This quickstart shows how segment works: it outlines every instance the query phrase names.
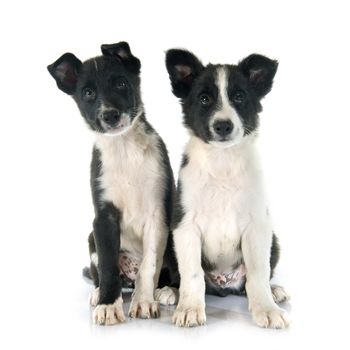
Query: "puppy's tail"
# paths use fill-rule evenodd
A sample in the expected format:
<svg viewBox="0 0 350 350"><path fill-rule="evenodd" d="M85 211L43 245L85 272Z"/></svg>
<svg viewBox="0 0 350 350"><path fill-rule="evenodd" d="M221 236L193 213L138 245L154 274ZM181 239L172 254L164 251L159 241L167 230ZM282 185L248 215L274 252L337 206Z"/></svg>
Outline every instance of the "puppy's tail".
<svg viewBox="0 0 350 350"><path fill-rule="evenodd" d="M90 272L90 268L87 266L85 266L82 270L82 276L90 280L92 280L91 274Z"/></svg>

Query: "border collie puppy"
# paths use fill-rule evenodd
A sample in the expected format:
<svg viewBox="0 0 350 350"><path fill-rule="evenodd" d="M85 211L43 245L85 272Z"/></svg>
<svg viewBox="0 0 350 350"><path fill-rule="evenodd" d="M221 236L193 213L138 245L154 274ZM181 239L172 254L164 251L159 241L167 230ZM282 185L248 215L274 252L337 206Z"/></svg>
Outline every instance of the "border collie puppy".
<svg viewBox="0 0 350 350"><path fill-rule="evenodd" d="M254 321L261 327L284 328L288 326L287 314L275 303L287 300L288 296L282 287L270 285L269 281L279 258L279 250L277 240L274 234L266 205L261 173L255 145L259 121L258 114L262 109L261 100L271 89L278 62L260 55L254 54L244 59L237 65L204 65L191 53L185 50L173 49L167 52L166 63L174 95L180 99L184 115L184 124L190 133L190 139L186 147L179 175L178 189L173 221L173 235L181 280L180 285L180 299L172 321L179 326L195 326L204 324L206 320L204 292L222 296L229 294L241 294L246 292Z"/></svg>
<svg viewBox="0 0 350 350"><path fill-rule="evenodd" d="M135 286L129 312L129 316L143 318L160 317L159 302L155 301L154 294L158 281L168 237L174 189L174 180L165 145L160 137L146 120L140 92L140 60L133 56L127 43L121 42L116 44L100 46L103 55L82 62L71 53L66 53L47 68L56 81L58 88L72 96L89 128L95 133L96 139L93 149L91 168L91 186L95 215L93 223L93 232L89 238L91 262L89 273L93 280L96 288L91 299L94 309L93 318L96 323L110 325L125 320L121 290L123 286Z"/></svg>

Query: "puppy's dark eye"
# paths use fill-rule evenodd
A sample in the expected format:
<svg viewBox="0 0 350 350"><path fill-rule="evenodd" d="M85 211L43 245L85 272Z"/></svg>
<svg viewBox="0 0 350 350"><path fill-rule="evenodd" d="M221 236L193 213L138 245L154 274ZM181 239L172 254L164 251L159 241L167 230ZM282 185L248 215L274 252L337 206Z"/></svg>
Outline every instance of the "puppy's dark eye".
<svg viewBox="0 0 350 350"><path fill-rule="evenodd" d="M238 104L244 102L246 98L246 96L245 92L241 91L238 91L234 93L232 98L234 102Z"/></svg>
<svg viewBox="0 0 350 350"><path fill-rule="evenodd" d="M207 94L201 94L199 97L200 103L203 105L209 105L211 101L210 95L209 97Z"/></svg>
<svg viewBox="0 0 350 350"><path fill-rule="evenodd" d="M115 85L117 89L125 89L126 87L126 83L123 81L117 81Z"/></svg>
<svg viewBox="0 0 350 350"><path fill-rule="evenodd" d="M83 91L83 98L87 101L94 101L96 97L96 94L94 90L90 88L84 88Z"/></svg>

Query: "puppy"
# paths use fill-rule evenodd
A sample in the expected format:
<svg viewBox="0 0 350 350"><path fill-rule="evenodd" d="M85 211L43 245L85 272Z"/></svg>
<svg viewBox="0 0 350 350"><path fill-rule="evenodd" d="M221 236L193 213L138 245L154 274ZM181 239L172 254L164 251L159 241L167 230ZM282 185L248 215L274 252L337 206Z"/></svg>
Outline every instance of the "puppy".
<svg viewBox="0 0 350 350"><path fill-rule="evenodd" d="M93 278L96 289L90 301L95 307L92 320L99 324L111 325L125 320L121 290L123 285L135 286L129 312L129 316L142 318L159 317L160 312L159 304L154 297L155 288L158 281L168 236L174 189L174 180L165 144L146 119L140 93L140 61L131 53L129 45L125 42L101 46L102 55L82 62L71 53L66 53L47 68L55 80L59 89L72 96L89 128L95 133L96 139L93 149L91 168L91 186L95 215L93 223L93 232L89 238L91 261L90 271L84 271Z"/></svg>
<svg viewBox="0 0 350 350"><path fill-rule="evenodd" d="M224 296L228 294L241 294L246 292L254 321L261 327L284 328L288 326L287 315L275 304L288 298L283 288L278 286L270 286L269 281L279 258L279 250L277 240L273 233L264 195L261 172L255 145L259 121L258 114L262 110L261 99L271 90L278 63L261 55L254 54L244 59L237 65L203 65L191 52L175 49L167 51L166 66L169 74L174 95L180 99L184 115L184 124L190 133L190 139L186 147L179 175L177 198L174 211L173 226L174 243L181 278L179 302L172 321L179 326L195 326L204 324L206 320L205 309L205 288L207 293Z"/></svg>

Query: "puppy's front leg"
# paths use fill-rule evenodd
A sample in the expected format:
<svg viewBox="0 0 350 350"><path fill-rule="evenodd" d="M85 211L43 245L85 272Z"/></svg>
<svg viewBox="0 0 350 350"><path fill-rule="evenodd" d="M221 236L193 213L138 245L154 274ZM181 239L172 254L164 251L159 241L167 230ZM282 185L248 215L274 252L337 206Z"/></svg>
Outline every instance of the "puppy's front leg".
<svg viewBox="0 0 350 350"><path fill-rule="evenodd" d="M99 291L99 299L96 307L93 313L93 319L95 323L102 325L112 325L125 320L123 309L123 303L121 293L121 282L118 263L119 259L120 239L120 212L110 203L104 203L102 208L99 208L94 222L94 236L98 261Z"/></svg>
<svg viewBox="0 0 350 350"><path fill-rule="evenodd" d="M173 323L179 326L191 327L205 324L206 320L205 311L205 288L204 273L201 264L201 242L200 233L195 225L185 224L180 225L178 228L174 230L174 240L180 275L180 293L178 305L173 316Z"/></svg>
<svg viewBox="0 0 350 350"><path fill-rule="evenodd" d="M262 327L279 328L286 328L288 324L287 314L274 302L269 281L270 277L270 256L272 240L272 229L268 223L263 221L259 223L255 222L248 225L242 237L242 250L247 272L246 290L249 302L249 307L252 313L253 319L255 323Z"/></svg>
<svg viewBox="0 0 350 350"><path fill-rule="evenodd" d="M154 294L158 281L164 253L168 236L168 229L163 221L164 216L160 210L156 210L149 218L145 225L143 235L143 257L135 283L135 287L129 311L129 316L134 318L138 317L146 319L149 318L156 318L160 316L160 309L159 302L154 300Z"/></svg>

